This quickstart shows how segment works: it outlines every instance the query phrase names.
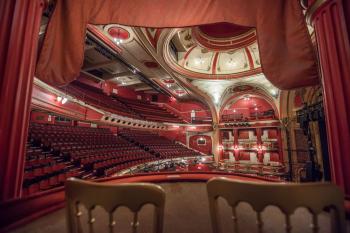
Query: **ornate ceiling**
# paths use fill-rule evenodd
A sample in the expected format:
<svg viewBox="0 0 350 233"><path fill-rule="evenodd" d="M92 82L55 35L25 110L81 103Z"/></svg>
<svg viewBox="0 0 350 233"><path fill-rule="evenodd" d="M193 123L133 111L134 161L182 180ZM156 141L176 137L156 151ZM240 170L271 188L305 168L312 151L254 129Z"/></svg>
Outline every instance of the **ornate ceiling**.
<svg viewBox="0 0 350 233"><path fill-rule="evenodd" d="M227 98L235 93L235 88L242 86L249 86L262 93L275 101L278 106L279 90L272 85L263 74L261 69L258 45L256 39L256 32L254 28L247 28L225 23L219 24L188 28L170 29L136 28L112 24L95 26L89 25L89 33L100 40L110 49L114 50L118 55L130 67L126 67L119 62L102 60L94 49L90 51L87 44L83 72L90 72L89 67L98 68L108 72L108 74L103 74L102 78L121 85L128 86L136 90L153 91L152 86L159 88L180 100L192 99L200 101L208 105L215 116ZM88 60L94 58L93 62Z"/></svg>
<svg viewBox="0 0 350 233"><path fill-rule="evenodd" d="M256 39L256 33L255 29L251 29L243 34L238 36L226 38L220 37L216 38L207 36L199 27L174 30L170 33L164 49L164 57L169 66L178 72L191 78L198 79L227 79L241 77L254 74L261 72L261 68L258 45Z"/></svg>

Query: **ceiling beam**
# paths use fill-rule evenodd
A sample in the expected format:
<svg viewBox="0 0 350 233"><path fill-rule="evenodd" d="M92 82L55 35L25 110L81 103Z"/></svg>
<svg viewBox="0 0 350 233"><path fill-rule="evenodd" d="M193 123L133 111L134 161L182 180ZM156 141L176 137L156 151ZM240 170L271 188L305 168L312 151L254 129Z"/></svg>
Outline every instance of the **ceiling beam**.
<svg viewBox="0 0 350 233"><path fill-rule="evenodd" d="M100 81L105 81L99 77L92 74L83 70L81 70L81 74L82 73L89 76L90 77L94 78Z"/></svg>
<svg viewBox="0 0 350 233"><path fill-rule="evenodd" d="M118 61L113 60L109 60L107 61L101 62L88 65L87 65L82 68L84 71L88 71L96 69L107 66L108 65L114 64Z"/></svg>
<svg viewBox="0 0 350 233"><path fill-rule="evenodd" d="M129 71L126 71L114 74L105 74L103 75L103 79L107 80L114 79L118 77L128 76L132 76L134 75L131 71L127 70Z"/></svg>
<svg viewBox="0 0 350 233"><path fill-rule="evenodd" d="M87 51L95 48L95 46L93 45L85 44L84 51Z"/></svg>
<svg viewBox="0 0 350 233"><path fill-rule="evenodd" d="M143 91L152 90L154 89L148 86L144 87L141 87L133 89L136 91Z"/></svg>

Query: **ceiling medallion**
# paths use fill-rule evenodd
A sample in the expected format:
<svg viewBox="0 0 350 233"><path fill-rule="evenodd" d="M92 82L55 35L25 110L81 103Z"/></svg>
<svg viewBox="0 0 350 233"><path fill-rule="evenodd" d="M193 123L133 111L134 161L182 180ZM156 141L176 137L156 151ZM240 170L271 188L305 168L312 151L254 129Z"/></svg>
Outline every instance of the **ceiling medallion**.
<svg viewBox="0 0 350 233"><path fill-rule="evenodd" d="M123 43L127 43L131 41L133 37L130 31L129 31L130 29L121 25L114 24L111 24L104 26L104 30L105 34L107 34L112 41L118 45Z"/></svg>
<svg viewBox="0 0 350 233"><path fill-rule="evenodd" d="M110 27L108 30L109 35L113 38L118 39L127 40L130 36L129 32L125 29L120 27L114 26L115 27Z"/></svg>

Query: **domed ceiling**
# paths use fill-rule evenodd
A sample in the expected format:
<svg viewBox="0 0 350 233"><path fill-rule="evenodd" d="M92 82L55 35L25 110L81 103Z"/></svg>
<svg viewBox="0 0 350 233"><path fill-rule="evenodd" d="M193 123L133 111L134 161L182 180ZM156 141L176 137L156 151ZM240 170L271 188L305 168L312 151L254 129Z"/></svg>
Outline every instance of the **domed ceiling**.
<svg viewBox="0 0 350 233"><path fill-rule="evenodd" d="M261 68L258 45L256 38L256 30L252 28L248 28L226 23L215 24L183 29L174 30L169 41L165 46L164 57L169 66L178 72L191 78L210 79L230 79L254 74L261 73Z"/></svg>

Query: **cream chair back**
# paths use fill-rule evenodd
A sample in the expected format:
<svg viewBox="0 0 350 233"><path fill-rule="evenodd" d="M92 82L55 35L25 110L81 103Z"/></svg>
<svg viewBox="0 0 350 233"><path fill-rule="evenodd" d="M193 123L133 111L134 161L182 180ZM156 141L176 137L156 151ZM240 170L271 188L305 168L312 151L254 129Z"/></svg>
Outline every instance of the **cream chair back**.
<svg viewBox="0 0 350 233"><path fill-rule="evenodd" d="M281 184L240 182L223 178L214 178L207 182L207 187L210 211L213 233L222 233L218 218L218 206L217 199L220 197L224 198L232 209L232 216L234 227L234 233L238 233L238 229L236 209L237 205L241 202L246 202L250 204L257 215L257 230L259 233L263 232L263 223L261 215L262 211L269 205L279 207L285 216L285 231L288 233L292 232L290 217L298 207L306 207L312 215L312 220L311 227L313 233L319 232L318 215L328 207L332 212L332 233L345 233L345 221L344 196L341 190L336 186L332 184L324 183L294 184Z"/></svg>
<svg viewBox="0 0 350 233"><path fill-rule="evenodd" d="M93 215L93 210L96 206L100 206L108 213L109 219L109 233L114 233L115 227L115 221L113 217L113 212L119 207L123 206L129 208L133 213L133 221L131 225L133 233L137 233L138 221L138 213L145 204L151 204L155 206L154 225L154 233L162 233L163 229L163 220L165 200L165 192L159 185L144 183L118 184L114 185L90 182L72 178L66 181L66 217L69 233L82 233L82 224L81 217L82 213L81 209L81 205L86 207L88 214L88 225L89 233L95 233L94 226L95 218Z"/></svg>

